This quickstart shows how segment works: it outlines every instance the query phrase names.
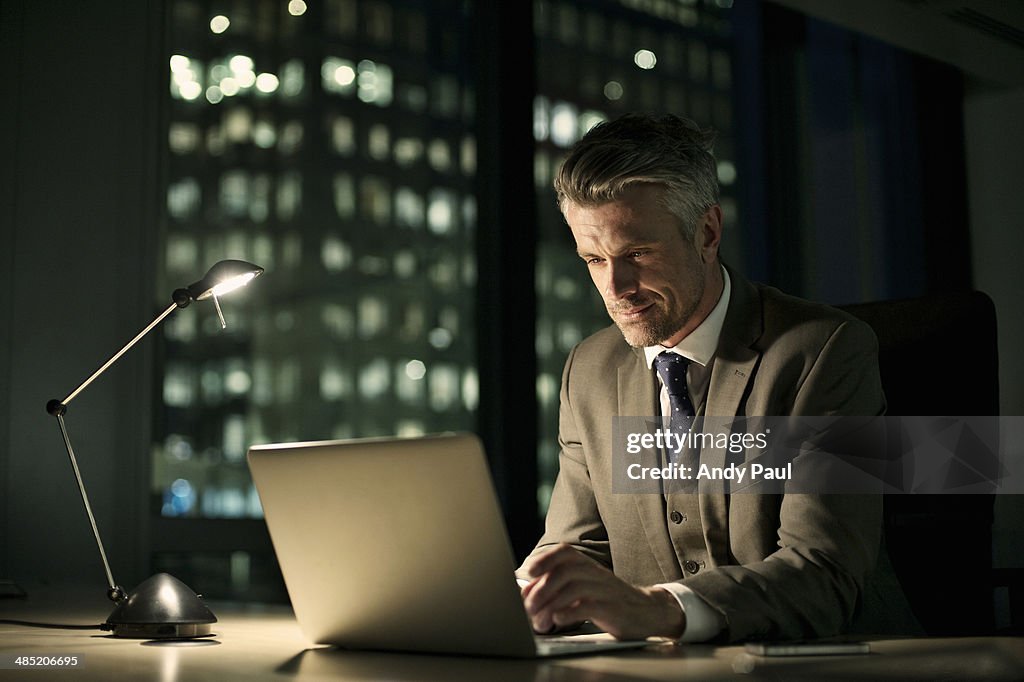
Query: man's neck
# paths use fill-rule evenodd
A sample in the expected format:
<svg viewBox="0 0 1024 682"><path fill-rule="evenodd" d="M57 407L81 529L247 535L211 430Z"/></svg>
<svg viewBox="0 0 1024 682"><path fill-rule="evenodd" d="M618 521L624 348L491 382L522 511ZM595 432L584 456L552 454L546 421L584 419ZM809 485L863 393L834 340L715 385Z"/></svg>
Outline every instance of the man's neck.
<svg viewBox="0 0 1024 682"><path fill-rule="evenodd" d="M700 326L719 302L724 289L723 268L716 260L707 275L705 289L697 307L685 326L666 341L661 342L662 346L669 348L674 347Z"/></svg>
<svg viewBox="0 0 1024 682"><path fill-rule="evenodd" d="M714 306L695 329L673 346L658 344L643 349L649 367L655 356L666 348L670 348L701 365L708 365L717 349L721 332L730 302L732 292L731 279L723 267L720 271L722 278L722 289Z"/></svg>

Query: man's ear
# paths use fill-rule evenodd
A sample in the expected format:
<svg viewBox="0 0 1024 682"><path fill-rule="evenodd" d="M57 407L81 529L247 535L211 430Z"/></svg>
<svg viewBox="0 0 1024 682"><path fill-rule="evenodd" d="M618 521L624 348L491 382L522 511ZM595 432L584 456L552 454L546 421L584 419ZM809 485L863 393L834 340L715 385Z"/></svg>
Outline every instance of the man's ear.
<svg viewBox="0 0 1024 682"><path fill-rule="evenodd" d="M695 246L701 256L702 262L709 263L717 261L718 254L722 233L722 211L720 205L716 204L707 209L698 223L694 236Z"/></svg>

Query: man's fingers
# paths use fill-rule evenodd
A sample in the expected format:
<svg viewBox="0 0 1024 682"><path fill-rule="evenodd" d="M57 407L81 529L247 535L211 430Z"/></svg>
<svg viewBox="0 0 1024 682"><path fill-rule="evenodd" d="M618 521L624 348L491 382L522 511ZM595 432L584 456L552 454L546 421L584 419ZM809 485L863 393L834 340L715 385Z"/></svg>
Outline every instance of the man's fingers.
<svg viewBox="0 0 1024 682"><path fill-rule="evenodd" d="M606 581L605 571L588 559L582 557L583 563L567 561L555 566L531 582L521 593L528 612L533 613L552 605L561 606L593 593L599 592ZM607 577L612 577L609 572Z"/></svg>
<svg viewBox="0 0 1024 682"><path fill-rule="evenodd" d="M583 602L578 601L551 612L550 617L556 627L564 627L581 623L589 619L587 612L587 608Z"/></svg>
<svg viewBox="0 0 1024 682"><path fill-rule="evenodd" d="M580 599L569 603L551 603L530 616L532 626L537 632L546 633L558 628L578 624L588 619L585 614L586 608Z"/></svg>
<svg viewBox="0 0 1024 682"><path fill-rule="evenodd" d="M580 560L590 561L570 545L562 543L550 548L535 556L522 567L529 577L534 578L538 577L565 563Z"/></svg>
<svg viewBox="0 0 1024 682"><path fill-rule="evenodd" d="M556 627L562 627L579 623L592 618L596 601L594 595L601 595L609 585L597 575L573 575L562 581L537 586L524 603L534 629L539 632L547 632ZM596 612L603 613L605 607L598 607ZM536 582L540 583L547 580L548 575Z"/></svg>
<svg viewBox="0 0 1024 682"><path fill-rule="evenodd" d="M623 631L623 623L620 623L621 617L616 617L616 605L602 598L593 598L589 596L582 596L576 599L556 600L539 612L533 623L538 632L545 632L555 628L559 628L580 623L589 620L613 636L619 636Z"/></svg>
<svg viewBox="0 0 1024 682"><path fill-rule="evenodd" d="M523 602L534 629L538 632L549 632L556 628L591 620L616 637L630 626L619 621L630 618L638 595L636 589L625 584L610 571L568 545L558 545L536 556L524 569L533 578L522 590Z"/></svg>
<svg viewBox="0 0 1024 682"><path fill-rule="evenodd" d="M567 545L559 545L540 553L520 572L533 577L521 591L523 602L534 629L542 633L589 620L608 633L620 639L644 638L651 634L678 637L685 627L685 617L674 597L665 590L635 587L623 581L606 568Z"/></svg>
<svg viewBox="0 0 1024 682"><path fill-rule="evenodd" d="M568 579L557 583L544 585L534 591L525 603L528 613L537 613L543 611L555 611L586 598L600 587L590 581Z"/></svg>

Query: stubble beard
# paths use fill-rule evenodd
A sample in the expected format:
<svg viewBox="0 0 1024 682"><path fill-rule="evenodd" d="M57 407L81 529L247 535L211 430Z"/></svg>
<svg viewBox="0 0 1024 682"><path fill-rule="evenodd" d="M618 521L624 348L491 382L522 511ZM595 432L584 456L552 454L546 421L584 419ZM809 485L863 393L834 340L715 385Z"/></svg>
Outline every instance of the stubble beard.
<svg viewBox="0 0 1024 682"><path fill-rule="evenodd" d="M646 319L634 322L625 322L620 320L617 315L618 308L626 309L639 307L652 301L644 298L627 299L619 306L607 305L609 315L619 329L628 345L638 348L653 346L668 340L687 324L694 314L704 294L704 281L698 279L696 295L686 302L686 307L676 315L667 310L662 300L653 300L653 314Z"/></svg>
<svg viewBox="0 0 1024 682"><path fill-rule="evenodd" d="M677 328L666 312L655 303L655 310L650 319L634 322L626 322L621 320L613 315L613 320L620 330L628 345L637 348L656 345L659 341L672 337L673 328Z"/></svg>

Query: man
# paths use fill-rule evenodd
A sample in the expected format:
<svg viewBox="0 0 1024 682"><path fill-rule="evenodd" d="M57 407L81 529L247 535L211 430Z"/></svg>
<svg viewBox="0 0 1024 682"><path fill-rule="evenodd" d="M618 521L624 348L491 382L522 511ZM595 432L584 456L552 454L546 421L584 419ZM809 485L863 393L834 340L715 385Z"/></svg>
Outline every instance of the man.
<svg viewBox="0 0 1024 682"><path fill-rule="evenodd" d="M865 585L880 553L881 498L847 495L616 494L612 492L612 417L668 414L672 400L653 364L664 350L685 357L686 398L698 416L879 415L885 408L877 367L877 342L868 327L836 309L787 296L770 287L752 285L720 262L718 252L723 229L711 135L684 118L630 114L594 127L571 151L555 180L559 206L614 324L580 343L570 354L563 374L560 414L560 469L552 495L544 536L518 571L525 605L537 632L549 632L588 620L619 638L662 636L688 641L827 636L846 630L866 598Z"/></svg>

